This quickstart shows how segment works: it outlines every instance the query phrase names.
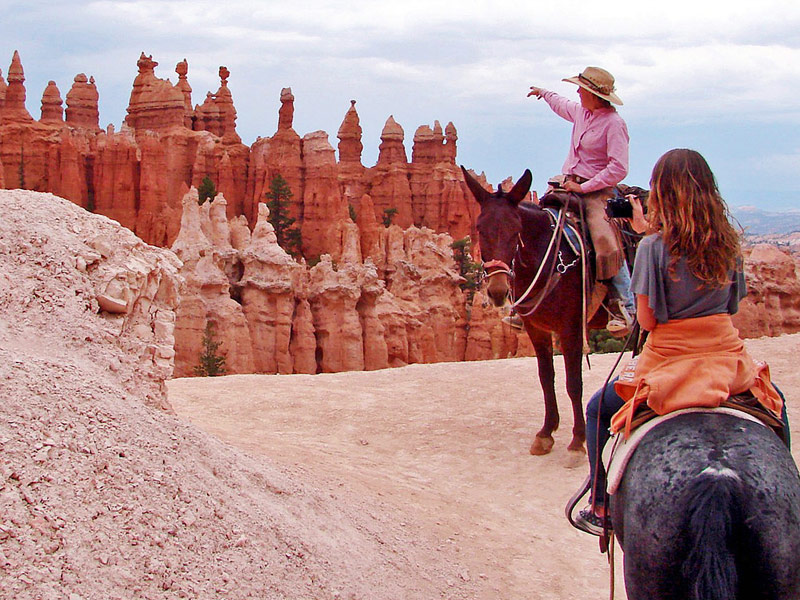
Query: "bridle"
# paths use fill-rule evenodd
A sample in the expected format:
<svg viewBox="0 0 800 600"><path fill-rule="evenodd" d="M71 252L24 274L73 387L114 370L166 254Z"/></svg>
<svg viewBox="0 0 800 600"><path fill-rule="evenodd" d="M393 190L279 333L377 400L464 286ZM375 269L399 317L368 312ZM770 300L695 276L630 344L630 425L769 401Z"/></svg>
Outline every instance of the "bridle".
<svg viewBox="0 0 800 600"><path fill-rule="evenodd" d="M582 266L582 316L584 337L588 334L586 325L588 295L587 282L587 252L581 236L577 236L580 249L579 256L569 263L564 262L561 248L566 222L566 210L562 208L558 212L557 218L548 210L553 231L536 273L525 291L516 299L512 298L511 308L523 318L532 315L555 288L561 276L580 261ZM513 295L514 264L522 264L522 251L525 246L520 232L511 267L500 259L493 259L483 264L485 280L502 273L509 278L509 287ZM543 285L534 297L533 291L543 278L545 267L549 263L550 267Z"/></svg>
<svg viewBox="0 0 800 600"><path fill-rule="evenodd" d="M514 273L513 268L503 261L498 259L494 259L481 264L485 274L483 278L488 279L499 274L505 274L512 282L514 278ZM521 233L517 233L517 245L515 249L515 255L516 257L519 253L520 248L524 248L525 246Z"/></svg>
<svg viewBox="0 0 800 600"><path fill-rule="evenodd" d="M541 280L544 272L545 265L552 264L544 287L540 292L533 308L520 316L527 316L533 313L539 305L555 286L559 276L567 271L578 259L568 264L563 262L561 251L558 251L558 265L555 259L551 260L555 250L559 248L563 235L565 220L565 211L561 210L554 226L544 255L540 261L538 270L525 291L521 296L513 301L512 308L517 309L523 304L529 302L533 290ZM487 279L500 274L506 275L511 282L515 279L514 269L505 262L498 259L494 259L482 264ZM521 233L517 233L518 240L512 265L517 261L521 262L521 250L525 247ZM554 278L554 270L560 275Z"/></svg>
<svg viewBox="0 0 800 600"><path fill-rule="evenodd" d="M482 264L485 274L484 278L487 279L499 274L504 274L512 280L514 276L513 271L505 262L498 259L496 259Z"/></svg>
<svg viewBox="0 0 800 600"><path fill-rule="evenodd" d="M548 262L552 263L544 286L534 303L533 307L524 313L520 312L520 316L528 316L534 313L541 303L554 288L561 274L565 272L568 267L561 269L557 269L555 259L550 260L551 254L556 249L560 247L563 235L566 218L565 216L566 212L562 209L555 224L546 250L541 260L536 273L528 287L522 295L513 302L512 308L517 309L524 303L529 301L529 297L542 275L545 266ZM521 255L519 246L517 249L517 255ZM558 276L553 274L554 269L558 271ZM559 266L564 265L562 260ZM559 250L559 257L562 255Z"/></svg>

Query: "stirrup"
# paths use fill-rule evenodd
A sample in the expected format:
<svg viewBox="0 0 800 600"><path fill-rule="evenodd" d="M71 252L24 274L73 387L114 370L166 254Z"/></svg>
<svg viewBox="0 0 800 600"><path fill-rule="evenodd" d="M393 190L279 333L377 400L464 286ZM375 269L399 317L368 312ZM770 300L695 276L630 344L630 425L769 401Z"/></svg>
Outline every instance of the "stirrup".
<svg viewBox="0 0 800 600"><path fill-rule="evenodd" d="M635 316L630 313L622 300L617 299L615 302L619 314L615 314L609 307L605 307L611 317L606 324L606 329L614 338L623 338L629 335L633 327L635 320Z"/></svg>
<svg viewBox="0 0 800 600"><path fill-rule="evenodd" d="M524 325L521 317L517 313L513 313L510 315L506 316L501 319L502 322L508 325L512 328L518 330L524 329Z"/></svg>
<svg viewBox="0 0 800 600"><path fill-rule="evenodd" d="M565 507L565 515L571 526L584 532L582 528L577 525L576 518L574 514L576 508L582 500L589 492L591 488L591 476L588 475L580 487L568 501Z"/></svg>

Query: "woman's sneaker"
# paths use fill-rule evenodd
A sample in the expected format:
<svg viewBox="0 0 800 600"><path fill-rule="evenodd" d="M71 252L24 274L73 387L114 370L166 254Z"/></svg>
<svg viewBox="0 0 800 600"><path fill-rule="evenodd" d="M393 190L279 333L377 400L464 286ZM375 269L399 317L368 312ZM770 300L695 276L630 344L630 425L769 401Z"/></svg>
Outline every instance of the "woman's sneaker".
<svg viewBox="0 0 800 600"><path fill-rule="evenodd" d="M581 510L575 520L575 526L587 533L598 536L602 536L604 533L604 521L606 521L606 526L608 530L612 530L610 517L600 517L595 514L590 506Z"/></svg>

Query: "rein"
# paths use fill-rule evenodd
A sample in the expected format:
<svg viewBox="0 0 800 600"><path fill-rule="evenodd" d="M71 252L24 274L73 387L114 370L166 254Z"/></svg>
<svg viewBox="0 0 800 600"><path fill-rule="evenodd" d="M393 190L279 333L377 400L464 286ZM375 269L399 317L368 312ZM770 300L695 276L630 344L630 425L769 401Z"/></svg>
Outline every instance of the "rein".
<svg viewBox="0 0 800 600"><path fill-rule="evenodd" d="M558 214L558 218L556 222L546 250L536 273L528 287L522 295L512 303L512 309L517 309L530 300L530 296L534 288L539 281L546 265L555 249L560 247L566 221L566 211L562 209ZM577 258L570 264L564 264L562 253L558 250L558 265L553 255L549 272L544 286L533 303L533 307L523 312L516 310L521 317L527 317L534 313L556 285L561 275L577 262ZM521 260L519 245L516 251ZM553 275L555 270L557 274Z"/></svg>

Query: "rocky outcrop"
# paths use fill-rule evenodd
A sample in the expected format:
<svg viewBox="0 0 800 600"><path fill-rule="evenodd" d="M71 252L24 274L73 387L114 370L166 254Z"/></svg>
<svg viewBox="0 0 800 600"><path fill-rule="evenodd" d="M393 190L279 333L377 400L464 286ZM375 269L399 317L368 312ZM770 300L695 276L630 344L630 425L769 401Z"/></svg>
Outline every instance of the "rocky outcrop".
<svg viewBox="0 0 800 600"><path fill-rule="evenodd" d="M160 131L175 127L186 127L186 94L188 83L186 76L188 65L185 61L178 70L183 71L182 76L179 72L179 86L174 86L168 81L156 77L154 70L158 63L143 53L137 61L138 73L134 80L124 124L133 129L146 129L152 131ZM189 104L191 105L191 88L189 87Z"/></svg>
<svg viewBox="0 0 800 600"><path fill-rule="evenodd" d="M308 257L318 257L324 254L329 254L336 260L341 259L343 231L347 224L352 222L349 215L348 206L340 192L337 167L334 148L329 144L327 135L323 130L303 136L303 169L306 181L302 198L303 216L301 229L304 255Z"/></svg>
<svg viewBox="0 0 800 600"><path fill-rule="evenodd" d="M461 239L468 236L476 240L475 220L477 216L477 205L471 195L463 186L463 176L455 162L457 134L455 127L452 123L448 123L443 136L441 125L436 121L432 130L429 126L421 126L415 133L410 176L413 204L413 217L415 225L428 227L436 231L447 231L455 239Z"/></svg>
<svg viewBox="0 0 800 600"><path fill-rule="evenodd" d="M748 289L748 294L740 303L739 311L734 317L734 322L743 337L773 336L800 331L800 261L790 253L773 245L765 244L758 244L745 250L745 272Z"/></svg>
<svg viewBox="0 0 800 600"><path fill-rule="evenodd" d="M27 123L31 123L33 119L25 106L26 96L26 90L24 85L25 77L19 53L15 50L7 75L8 82L5 91L5 95L1 113L0 114L0 124Z"/></svg>
<svg viewBox="0 0 800 600"><path fill-rule="evenodd" d="M98 94L93 77L77 74L66 96L66 111L56 82L50 82L42 97L42 119L35 122L25 107L24 73L19 55L15 52L8 74L8 84L0 85L0 150L4 185L55 192L86 208L117 218L145 241L162 246L171 246L180 227L181 199L189 186L198 186L207 176L226 197L228 218L244 215L251 228L255 226L258 208L276 175L281 175L292 191L289 213L303 233L304 256L315 259L328 252L335 260L348 222L373 219L369 213L360 217L362 197L369 195L377 223L387 220L404 228L414 225L458 238L474 234L474 209L455 163L457 133L451 122L443 131L439 123L417 129L411 163L406 156L403 127L390 116L382 132L379 162L369 169L361 163L362 144L359 118L353 100L339 130L339 161L324 132L314 132L302 137L293 129L294 97L290 87L281 91L277 131L270 137L259 138L250 148L242 144L235 127L237 117L229 82L231 73L224 66L219 69L220 87L192 109L192 88L189 82L189 65L185 59L176 65L177 84L156 76L157 61L141 52L122 130L99 129Z"/></svg>
<svg viewBox="0 0 800 600"><path fill-rule="evenodd" d="M356 101L351 99L351 105L345 116L337 134L339 140L338 149L339 156L338 167L338 173L340 192L349 209L351 208L356 215L360 215L361 205L361 200L367 189L366 182L364 176L366 170L361 161L363 148L362 139L362 130L359 117L355 107Z"/></svg>
<svg viewBox="0 0 800 600"><path fill-rule="evenodd" d="M52 195L20 190L0 190L0 208L4 217L0 228L0 295L4 328L18 332L30 329L40 344L57 337L65 347L51 347L51 360L58 365L61 352L81 352L95 365L96 372L111 373L123 383L129 392L146 397L151 405L167 409L165 381L173 375L175 312L183 285L176 256L167 250L146 245L125 228L105 217L88 213L70 202Z"/></svg>
<svg viewBox="0 0 800 600"><path fill-rule="evenodd" d="M271 138L259 138L251 148L249 188L253 190L249 200L249 206L245 213L250 221L254 221L258 204L266 201L266 195L275 176L280 175L286 182L292 193L289 209L289 216L297 220L298 225L302 224L304 188L302 140L293 128L294 98L290 87L281 90L278 129Z"/></svg>
<svg viewBox="0 0 800 600"><path fill-rule="evenodd" d="M180 78L176 86L154 75L155 61L143 54L138 61L139 71L134 83L125 124L118 134L109 126L105 131L99 130L98 95L94 79L83 74L77 74L66 98L66 115L63 119L61 96L53 81L42 95L42 120L34 121L25 108L24 74L19 56L16 52L9 72L10 101L4 101L0 114L0 161L3 166L3 181L6 186L51 191L84 207L115 218L148 242L163 246L172 244L180 227L181 198L190 185L209 176L226 196L231 217L244 212L250 149L241 144L235 132L235 111L227 84L228 71L221 67L221 86L212 100L221 107L220 136L193 129L196 119L191 107L191 88L186 77L188 65L184 60L176 69Z"/></svg>
<svg viewBox="0 0 800 600"><path fill-rule="evenodd" d="M41 104L41 122L59 124L63 123L64 119L63 101L55 81L51 80L43 93Z"/></svg>
<svg viewBox="0 0 800 600"><path fill-rule="evenodd" d="M216 246L206 234L213 230L209 210L200 210L196 189L192 188L184 197L181 229L172 249L183 263L181 273L187 282L176 315L175 343L176 357L176 375L192 375L203 346L202 341L206 324L211 323L218 339L225 346L227 356L225 368L230 372L254 372L255 366L252 345L250 341L247 322L241 310L241 305L232 298L231 283L226 273L226 263L231 260L232 247L223 232L211 238L219 241ZM223 198L218 195L217 202Z"/></svg>
<svg viewBox="0 0 800 600"><path fill-rule="evenodd" d="M309 373L377 369L414 363L463 360L468 351L475 358L492 358L491 352L469 350L468 320L464 297L450 248L451 238L428 229L390 227L372 231L377 238L372 256L362 260L359 226L351 222L340 230L338 259L326 254L310 269L303 261L298 262L279 247L266 204L259 204L258 221L251 237L240 217L227 222L224 196L199 206L195 188L184 196L181 229L172 248L182 262L185 291L177 311L175 373L179 376L194 374L206 324L212 322L229 373ZM500 324L496 316L491 326Z"/></svg>
<svg viewBox="0 0 800 600"><path fill-rule="evenodd" d="M294 373L290 347L295 309L295 290L302 268L278 244L274 229L268 220L269 211L263 202L259 207L258 220L249 245L240 253L244 272L238 284L241 289L242 310L248 324L255 360L255 367L258 372L277 373Z"/></svg>
<svg viewBox="0 0 800 600"><path fill-rule="evenodd" d="M376 216L381 220L385 219L403 228L413 225L412 202L409 168L403 143L404 137L403 128L390 116L387 120L382 131L380 149L377 165L366 172L366 177Z"/></svg>

